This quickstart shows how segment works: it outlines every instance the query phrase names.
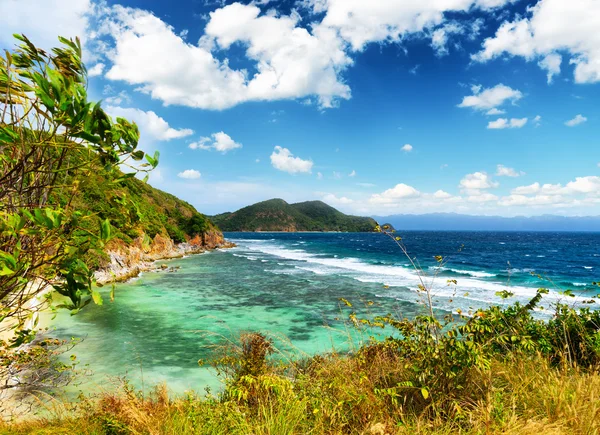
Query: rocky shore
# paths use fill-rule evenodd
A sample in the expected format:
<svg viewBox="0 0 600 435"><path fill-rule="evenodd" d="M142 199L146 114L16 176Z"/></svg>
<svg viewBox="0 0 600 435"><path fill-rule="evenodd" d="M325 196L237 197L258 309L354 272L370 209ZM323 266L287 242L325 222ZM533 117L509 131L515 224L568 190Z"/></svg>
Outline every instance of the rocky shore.
<svg viewBox="0 0 600 435"><path fill-rule="evenodd" d="M225 240L221 232L217 231L210 231L183 243L176 243L171 239L158 234L151 240L140 236L131 243L126 245L122 243L112 243L106 248L109 259L108 265L96 271L95 276L97 284L102 285L114 282L122 282L137 276L142 272L160 269L156 267L155 261L179 258L188 255L197 254L216 249L235 247L234 244Z"/></svg>

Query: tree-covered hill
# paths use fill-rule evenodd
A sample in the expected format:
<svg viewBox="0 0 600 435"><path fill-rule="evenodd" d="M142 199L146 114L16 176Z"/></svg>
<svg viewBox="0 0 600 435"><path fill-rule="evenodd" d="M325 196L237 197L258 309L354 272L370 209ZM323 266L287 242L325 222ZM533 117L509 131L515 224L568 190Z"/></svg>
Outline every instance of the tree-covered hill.
<svg viewBox="0 0 600 435"><path fill-rule="evenodd" d="M210 218L224 231L284 231L288 232L301 231L331 231L354 232L372 232L376 226L376 222L370 218L346 215L321 201L311 201L293 204L289 204L281 199L271 199L241 209L235 212L216 215Z"/></svg>
<svg viewBox="0 0 600 435"><path fill-rule="evenodd" d="M162 191L136 178L116 179L106 175L92 174L83 184L80 191L73 201L77 209L87 214L85 228L96 233L104 220L109 219L114 237L112 243L127 245L140 236L146 236L151 239L158 235L171 238L175 242L183 242L204 233L218 231L215 225L204 215L198 212L192 205L168 193ZM102 265L104 254L96 251L98 266Z"/></svg>

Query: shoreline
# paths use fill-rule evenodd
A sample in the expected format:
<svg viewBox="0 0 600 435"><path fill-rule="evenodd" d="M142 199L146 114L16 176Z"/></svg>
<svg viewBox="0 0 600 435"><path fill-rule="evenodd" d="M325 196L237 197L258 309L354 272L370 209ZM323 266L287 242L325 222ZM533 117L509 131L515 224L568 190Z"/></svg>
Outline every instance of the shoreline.
<svg viewBox="0 0 600 435"><path fill-rule="evenodd" d="M108 247L107 252L110 260L105 267L94 272L95 285L101 286L112 283L124 282L146 271L156 270L156 261L181 258L187 255L192 255L214 250L232 248L235 244L226 240L220 232L209 232L203 238L198 237L182 243L176 243L171 239L157 234L150 243L145 243L143 236L137 238L130 245L116 244Z"/></svg>
<svg viewBox="0 0 600 435"><path fill-rule="evenodd" d="M164 270L169 268L157 266L156 261L177 259L187 256L201 254L220 249L227 249L235 247L234 243L225 240L221 233L213 232L200 240L198 237L187 242L177 244L170 239L157 234L150 244L144 245L142 236L128 245L115 245L106 250L110 260L107 266L94 272L94 286L101 287L108 284L122 283L139 276L143 272ZM27 322L30 328L36 330L39 338L48 333L51 322L46 317L39 315L48 311L49 307L44 296L53 291L52 286L47 286L27 302L27 308L32 311L31 317ZM20 387L0 390L0 408L8 419L18 417L20 413L20 408L23 404L20 395ZM12 330L0 331L0 340L7 342L14 335ZM34 342L20 345L15 351L22 351L32 346Z"/></svg>

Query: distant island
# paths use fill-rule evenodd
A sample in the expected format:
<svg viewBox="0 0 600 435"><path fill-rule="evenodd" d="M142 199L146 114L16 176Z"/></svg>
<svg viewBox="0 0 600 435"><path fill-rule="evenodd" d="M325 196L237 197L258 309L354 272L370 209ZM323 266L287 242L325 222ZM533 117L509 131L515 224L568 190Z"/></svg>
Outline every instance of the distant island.
<svg viewBox="0 0 600 435"><path fill-rule="evenodd" d="M576 217L570 217L551 215L546 215L527 217L523 216L511 217L489 216L479 216L450 213L431 213L433 214L414 215L410 214L396 215L381 217L374 217L380 224L389 223L399 230L426 230L449 231L577 231L600 232L600 216Z"/></svg>
<svg viewBox="0 0 600 435"><path fill-rule="evenodd" d="M230 212L212 216L211 220L223 231L265 232L274 231L289 232L308 231L373 232L377 224L373 218L346 215L321 201L312 201L290 204L282 199L272 199L245 207L235 212Z"/></svg>

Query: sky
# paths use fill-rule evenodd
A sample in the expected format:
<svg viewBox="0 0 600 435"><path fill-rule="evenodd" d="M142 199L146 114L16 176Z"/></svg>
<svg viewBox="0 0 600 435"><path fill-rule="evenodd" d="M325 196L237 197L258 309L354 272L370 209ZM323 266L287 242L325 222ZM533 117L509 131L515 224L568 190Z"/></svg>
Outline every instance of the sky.
<svg viewBox="0 0 600 435"><path fill-rule="evenodd" d="M100 100L107 113L136 121L141 131L140 147L147 152L160 151L160 164L150 177L150 184L184 199L208 215L232 210L277 196L291 202L319 199L347 213L377 216L447 212L481 215L600 215L600 0L309 0L240 2L200 0L161 1L157 0L0 0L0 49L14 47L13 33L23 33L44 49L57 46L57 35L83 39L91 99Z"/></svg>

